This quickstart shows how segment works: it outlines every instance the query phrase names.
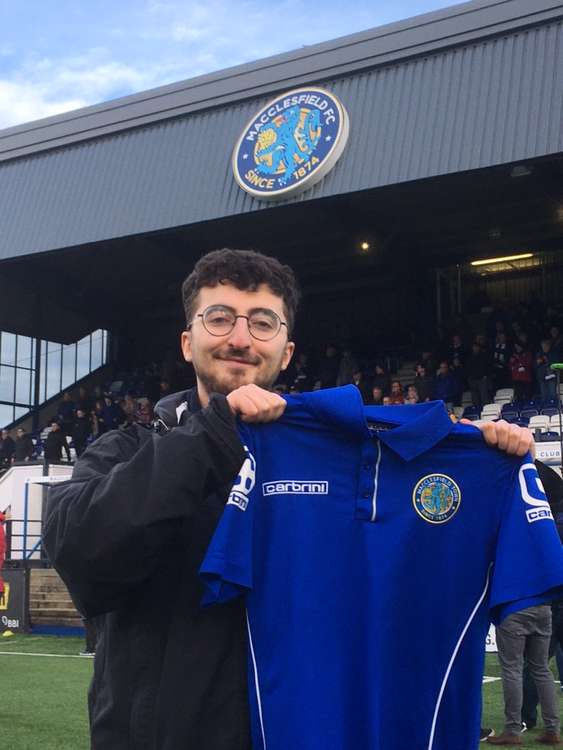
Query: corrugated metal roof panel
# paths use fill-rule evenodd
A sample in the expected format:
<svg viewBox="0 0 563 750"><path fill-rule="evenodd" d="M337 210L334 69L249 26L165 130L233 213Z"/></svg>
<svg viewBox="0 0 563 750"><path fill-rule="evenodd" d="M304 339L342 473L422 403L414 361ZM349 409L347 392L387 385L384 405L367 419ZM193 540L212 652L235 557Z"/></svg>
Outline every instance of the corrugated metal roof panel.
<svg viewBox="0 0 563 750"><path fill-rule="evenodd" d="M342 158L322 182L289 202L301 201L549 155L563 151L562 105L563 77L563 24L553 23L366 72L323 82L347 107L350 117L350 137ZM0 164L0 258L4 258L180 226L267 207L240 190L231 174L230 152L243 126L266 100L261 98L215 109Z"/></svg>

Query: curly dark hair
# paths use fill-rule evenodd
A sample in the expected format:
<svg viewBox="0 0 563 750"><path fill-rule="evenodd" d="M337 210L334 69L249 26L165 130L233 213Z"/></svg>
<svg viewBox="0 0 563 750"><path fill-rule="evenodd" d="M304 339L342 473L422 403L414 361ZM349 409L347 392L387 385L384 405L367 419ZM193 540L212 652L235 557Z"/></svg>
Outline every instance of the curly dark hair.
<svg viewBox="0 0 563 750"><path fill-rule="evenodd" d="M277 259L254 251L224 248L209 252L198 260L193 270L182 284L182 297L187 325L192 321L195 303L199 290L203 287L215 287L219 284L229 283L242 290L255 291L260 284L267 284L273 293L282 298L288 325L288 333L292 332L300 296L300 291L293 271L289 266L281 264Z"/></svg>

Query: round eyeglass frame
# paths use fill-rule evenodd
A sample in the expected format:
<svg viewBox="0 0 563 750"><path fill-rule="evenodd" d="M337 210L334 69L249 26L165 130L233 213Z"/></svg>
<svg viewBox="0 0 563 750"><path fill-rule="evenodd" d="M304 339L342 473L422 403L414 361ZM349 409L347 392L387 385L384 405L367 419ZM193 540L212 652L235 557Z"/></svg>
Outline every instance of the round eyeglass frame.
<svg viewBox="0 0 563 750"><path fill-rule="evenodd" d="M275 311L271 310L267 311L278 321L278 327L274 334L267 337L257 336L253 331L251 325L251 316L240 314L233 314L233 320L231 328L224 333L215 333L208 328L205 321L205 317L208 311L214 308L223 307L220 305L211 305L201 313L195 315L200 318L205 329L210 335L217 337L226 336L230 334L234 328L238 318L242 318L246 320L249 333L254 339L261 341L269 341L274 339L279 333L284 325L288 331L288 326L286 322L282 321L280 317ZM190 331L193 325L193 321L188 324L186 330Z"/></svg>

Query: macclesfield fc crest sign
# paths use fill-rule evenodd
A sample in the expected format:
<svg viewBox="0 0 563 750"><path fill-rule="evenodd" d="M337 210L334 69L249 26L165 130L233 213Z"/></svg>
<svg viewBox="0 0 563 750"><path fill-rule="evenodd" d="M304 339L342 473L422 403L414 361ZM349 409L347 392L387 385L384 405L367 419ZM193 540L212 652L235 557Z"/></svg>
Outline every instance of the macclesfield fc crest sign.
<svg viewBox="0 0 563 750"><path fill-rule="evenodd" d="M234 149L232 160L235 178L242 189L262 200L281 199L305 190L323 178L339 158L346 144L349 128L346 110L337 98L326 90L314 86L290 91L272 100L247 124Z"/></svg>

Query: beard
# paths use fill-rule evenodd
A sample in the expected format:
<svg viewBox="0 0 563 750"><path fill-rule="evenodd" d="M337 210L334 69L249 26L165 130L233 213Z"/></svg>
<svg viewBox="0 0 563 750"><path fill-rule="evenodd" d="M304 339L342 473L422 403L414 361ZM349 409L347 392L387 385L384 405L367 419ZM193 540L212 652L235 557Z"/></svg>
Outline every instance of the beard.
<svg viewBox="0 0 563 750"><path fill-rule="evenodd" d="M219 352L213 356L213 361L223 361L230 356L239 358L248 363L250 372L233 369L229 371L228 361L216 369L198 365L195 361L192 362L196 375L198 383L203 386L208 395L218 393L226 396L238 387L252 383L267 390L271 390L277 379L280 372L283 359L283 351L275 362L269 363L268 367L264 368L259 367L265 362L257 357L249 358L247 354L234 350L230 350L226 352Z"/></svg>

